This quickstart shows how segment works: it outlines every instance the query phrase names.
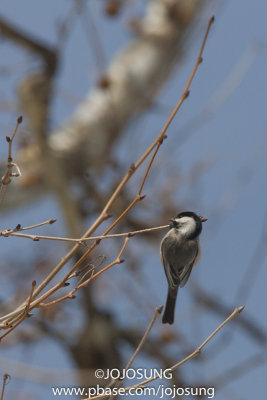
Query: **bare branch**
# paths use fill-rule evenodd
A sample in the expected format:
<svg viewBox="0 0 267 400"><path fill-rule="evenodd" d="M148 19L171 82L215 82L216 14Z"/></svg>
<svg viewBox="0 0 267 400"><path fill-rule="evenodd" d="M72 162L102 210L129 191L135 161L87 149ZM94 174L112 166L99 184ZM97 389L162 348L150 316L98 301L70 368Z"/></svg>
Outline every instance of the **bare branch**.
<svg viewBox="0 0 267 400"><path fill-rule="evenodd" d="M140 351L144 344L155 322L158 317L161 313L163 308L163 306L160 306L155 309L154 314L150 323L140 342L137 347L133 355L125 368L127 370L130 368L134 361L136 357Z"/></svg>
<svg viewBox="0 0 267 400"><path fill-rule="evenodd" d="M36 281L33 281L32 284L30 295L27 302L26 306L22 314L16 323L7 330L4 334L0 336L0 341L10 333L27 318L31 315L29 314L30 308L30 306L33 294L34 288L36 285ZM5 327L9 327L11 325L7 323Z"/></svg>
<svg viewBox="0 0 267 400"><path fill-rule="evenodd" d="M6 171L1 180L0 193L0 205L4 197L6 191L7 185L11 183L11 178L21 176L21 174L18 166L14 163L13 164L12 155L12 147L13 141L17 132L18 128L22 121L22 116L21 116L17 118L17 122L15 128L11 137L7 136L6 138L8 145L8 155L6 165ZM13 168L16 168L17 172L13 172Z"/></svg>
<svg viewBox="0 0 267 400"><path fill-rule="evenodd" d="M155 310L151 321L148 327L140 341L135 351L125 368L126 372L132 365L136 357L142 348L154 324L157 318L161 313L164 306L160 306L155 309ZM113 386L117 388L122 386L123 384L123 380L113 379L109 384L107 387L109 387ZM113 399L115 395L111 395L109 400L113 400Z"/></svg>
<svg viewBox="0 0 267 400"><path fill-rule="evenodd" d="M86 238L82 238L78 239L72 238L58 237L42 235L38 235L22 234L18 232L30 229L52 222L46 221L46 222L35 225L28 227L23 228L7 229L0 232L0 236L8 237L11 236L20 237L30 239L34 241L45 240L50 240L68 242L72 242L81 244L88 241L95 240L99 240L113 238L130 237L141 234L169 228L169 225L166 225L155 227L134 231L122 233L107 235L93 236Z"/></svg>
<svg viewBox="0 0 267 400"><path fill-rule="evenodd" d="M236 308L213 332L203 341L201 345L196 348L195 350L182 360L179 362L170 367L169 369L173 371L179 367L199 354L204 347L222 328L231 320L237 315L243 311L244 307L245 306L241 306ZM156 376L151 378L150 378L139 383L135 385L128 387L125 388L125 392L144 386L151 382L156 380L160 377ZM108 396L105 394L103 395L99 395L84 399L82 400L96 400L104 398Z"/></svg>
<svg viewBox="0 0 267 400"><path fill-rule="evenodd" d="M11 377L9 374L4 374L3 377L3 379L1 391L0 400L3 400L4 398L4 394L5 388L8 382L9 379L10 381Z"/></svg>
<svg viewBox="0 0 267 400"><path fill-rule="evenodd" d="M54 293L60 288L65 287L67 279L69 279L73 272L76 268L76 263L72 268L62 280L42 296L32 303L30 307L31 310L36 307L43 308L49 307L54 305L67 299L75 299L74 293L81 288L86 286L94 279L100 275L107 270L116 265L121 264L125 261L121 259L122 255L130 238L126 237L121 249L116 259L105 267L96 273L92 273L90 277L86 280L80 283L73 289L67 294L59 298L48 303L43 303L44 300L49 297Z"/></svg>

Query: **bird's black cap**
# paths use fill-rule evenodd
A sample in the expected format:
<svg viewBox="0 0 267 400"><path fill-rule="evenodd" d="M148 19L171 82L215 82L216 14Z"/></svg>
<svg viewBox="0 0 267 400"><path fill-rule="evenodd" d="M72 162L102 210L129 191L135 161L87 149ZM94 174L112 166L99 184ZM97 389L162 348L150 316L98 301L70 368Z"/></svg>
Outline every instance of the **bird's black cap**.
<svg viewBox="0 0 267 400"><path fill-rule="evenodd" d="M202 222L208 221L207 220L207 218L202 217L191 211L186 211L179 213L176 217L176 218L189 217L193 218L195 220L196 224L196 229L191 238L192 239L193 239L199 235L201 233L202 229Z"/></svg>

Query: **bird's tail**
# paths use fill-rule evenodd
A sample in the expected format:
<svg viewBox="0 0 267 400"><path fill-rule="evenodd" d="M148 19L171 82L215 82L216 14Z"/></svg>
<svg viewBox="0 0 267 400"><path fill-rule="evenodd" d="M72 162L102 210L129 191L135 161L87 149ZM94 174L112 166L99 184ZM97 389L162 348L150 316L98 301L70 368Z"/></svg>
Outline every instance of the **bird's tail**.
<svg viewBox="0 0 267 400"><path fill-rule="evenodd" d="M165 306L164 315L163 313L162 323L163 323L173 324L174 320L174 317L176 300L178 292L178 287L174 289L170 289L169 287L168 292Z"/></svg>

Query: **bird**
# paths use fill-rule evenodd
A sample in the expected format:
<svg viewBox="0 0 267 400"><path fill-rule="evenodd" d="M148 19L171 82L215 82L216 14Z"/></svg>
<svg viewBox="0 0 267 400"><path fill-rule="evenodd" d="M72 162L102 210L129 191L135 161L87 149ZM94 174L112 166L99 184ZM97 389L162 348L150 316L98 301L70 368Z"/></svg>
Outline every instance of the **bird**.
<svg viewBox="0 0 267 400"><path fill-rule="evenodd" d="M207 219L191 211L185 211L178 214L176 217L169 220L170 224L170 228L166 235L163 238L160 245L160 256L164 269L168 285L168 291L162 321L163 325L164 323L173 324L174 320L176 301L179 287L183 287L187 282L193 267L199 261L200 255L199 236L202 230L202 223L208 220Z"/></svg>

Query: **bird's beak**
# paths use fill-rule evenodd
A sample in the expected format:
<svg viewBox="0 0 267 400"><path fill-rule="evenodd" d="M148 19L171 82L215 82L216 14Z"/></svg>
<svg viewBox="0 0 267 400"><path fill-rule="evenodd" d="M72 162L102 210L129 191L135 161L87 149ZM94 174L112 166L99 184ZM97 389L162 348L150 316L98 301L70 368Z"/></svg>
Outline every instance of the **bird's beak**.
<svg viewBox="0 0 267 400"><path fill-rule="evenodd" d="M198 217L201 219L201 222L206 222L208 219L201 216Z"/></svg>
<svg viewBox="0 0 267 400"><path fill-rule="evenodd" d="M169 223L170 228L176 227L175 226L175 218L171 218L170 220L169 218L170 225Z"/></svg>

